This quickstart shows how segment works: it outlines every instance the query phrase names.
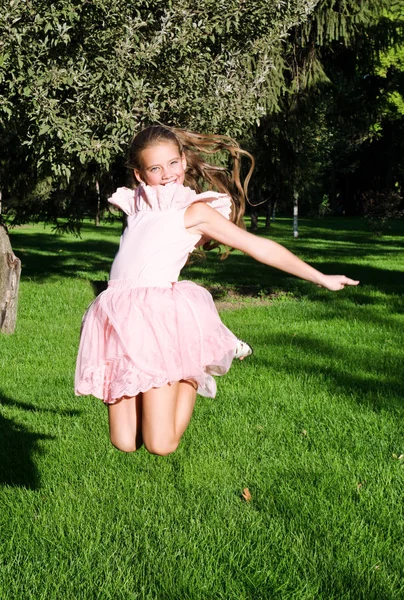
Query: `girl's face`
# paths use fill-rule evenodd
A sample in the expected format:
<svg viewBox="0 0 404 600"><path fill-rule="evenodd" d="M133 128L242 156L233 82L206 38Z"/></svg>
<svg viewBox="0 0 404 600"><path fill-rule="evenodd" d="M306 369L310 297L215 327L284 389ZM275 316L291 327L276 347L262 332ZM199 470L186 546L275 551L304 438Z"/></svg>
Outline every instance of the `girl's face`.
<svg viewBox="0 0 404 600"><path fill-rule="evenodd" d="M151 186L162 185L175 182L183 185L185 177L186 161L184 154L180 154L179 150L174 142L161 142L143 150L140 155L140 161L142 166L141 170L134 169L135 177L139 182L143 182Z"/></svg>

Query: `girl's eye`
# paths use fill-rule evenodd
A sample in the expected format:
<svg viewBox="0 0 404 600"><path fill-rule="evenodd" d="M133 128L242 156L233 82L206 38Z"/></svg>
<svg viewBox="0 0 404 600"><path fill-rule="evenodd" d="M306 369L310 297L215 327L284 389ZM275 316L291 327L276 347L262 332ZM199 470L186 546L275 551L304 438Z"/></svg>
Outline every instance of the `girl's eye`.
<svg viewBox="0 0 404 600"><path fill-rule="evenodd" d="M153 167L149 170L152 172L155 172L160 168L156 166L157 167Z"/></svg>
<svg viewBox="0 0 404 600"><path fill-rule="evenodd" d="M178 164L178 160L173 160L172 162L171 160L171 165L175 165Z"/></svg>

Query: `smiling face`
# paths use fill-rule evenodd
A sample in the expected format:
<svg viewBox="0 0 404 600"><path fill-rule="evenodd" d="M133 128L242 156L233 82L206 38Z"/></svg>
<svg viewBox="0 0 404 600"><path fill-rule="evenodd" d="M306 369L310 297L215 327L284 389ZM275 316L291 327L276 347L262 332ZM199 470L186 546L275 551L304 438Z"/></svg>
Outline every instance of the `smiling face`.
<svg viewBox="0 0 404 600"><path fill-rule="evenodd" d="M175 182L180 184L184 183L185 176L186 162L184 154L181 155L179 150L176 144L172 142L162 142L148 147L141 151L140 160L142 166L141 170L134 169L135 176L139 182L143 182L151 186L162 185Z"/></svg>

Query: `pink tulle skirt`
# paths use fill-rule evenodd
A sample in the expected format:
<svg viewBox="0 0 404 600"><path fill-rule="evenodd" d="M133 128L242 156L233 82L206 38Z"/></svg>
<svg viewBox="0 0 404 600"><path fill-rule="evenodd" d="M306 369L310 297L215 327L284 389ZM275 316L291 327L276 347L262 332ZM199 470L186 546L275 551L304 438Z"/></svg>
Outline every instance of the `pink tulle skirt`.
<svg viewBox="0 0 404 600"><path fill-rule="evenodd" d="M129 280L112 280L108 288L97 297L84 315L75 376L75 395L92 395L110 404L125 396L134 396L142 392L184 379L194 379L198 385L198 393L207 397L214 397L216 393L216 383L212 376L226 373L231 365L237 340L233 333L222 324L211 295L202 287L188 281L176 282L170 287L132 287Z"/></svg>

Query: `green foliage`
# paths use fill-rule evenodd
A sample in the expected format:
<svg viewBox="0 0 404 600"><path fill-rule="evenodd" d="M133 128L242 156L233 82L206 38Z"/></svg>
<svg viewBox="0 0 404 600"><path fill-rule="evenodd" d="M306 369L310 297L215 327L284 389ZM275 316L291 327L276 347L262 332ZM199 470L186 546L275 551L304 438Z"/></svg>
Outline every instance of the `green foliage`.
<svg viewBox="0 0 404 600"><path fill-rule="evenodd" d="M322 218L323 218L329 215L332 211L331 206L330 208L330 203L328 195L324 194L321 202L318 209L318 216Z"/></svg>
<svg viewBox="0 0 404 600"><path fill-rule="evenodd" d="M103 202L116 185L125 181L124 151L134 131L142 125L156 120L197 130L227 133L247 142L258 153L258 184L270 184L278 197L288 203L297 184L302 204L316 207L325 193L329 194L331 206L335 209L339 180L356 171L372 142L386 139L386 124L396 118L394 152L400 157L399 141L403 110L401 45L403 17L401 3L388 0L295 0L288 2L249 0L241 3L234 0L205 0L201 3L142 0L134 4L121 0L86 2L63 0L50 4L40 0L3 0L0 21L0 175L4 210L18 223L30 219L53 221L62 216L74 225L86 214L95 216L97 199L94 186L99 182ZM390 182L400 180L400 159L385 168Z"/></svg>
<svg viewBox="0 0 404 600"><path fill-rule="evenodd" d="M307 23L301 25L300 30L303 43L313 39L317 45L324 47L336 41L341 42L346 46L350 45L355 39L356 34L365 26L373 24L376 19L383 15L394 6L400 7L400 1L382 0L320 0L313 15Z"/></svg>
<svg viewBox="0 0 404 600"><path fill-rule="evenodd" d="M403 106L404 80L403 74L404 10L401 3L343 1L324 0L320 2L308 21L293 30L285 55L285 63L291 66L289 94L284 95L280 113L268 115L257 130L254 151L257 155L264 185L269 183L282 203L290 207L295 187L299 191L301 207L317 215L324 195L329 196L331 209L335 212L357 213L361 209L359 199L363 191L370 189L402 189L404 184Z"/></svg>
<svg viewBox="0 0 404 600"><path fill-rule="evenodd" d="M42 178L52 177L52 203L56 214L60 214L60 190L67 190L75 206L79 204L76 187L85 174L89 186L101 177L104 192L113 185L107 176L123 170L122 157L133 131L144 123L159 121L200 130L227 133L239 136L246 127L277 107L278 97L284 85L282 45L288 30L308 17L319 0L295 0L288 2L249 0L241 4L235 0L205 0L196 4L187 0L172 2L142 0L134 4L123 0L85 2L62 0L50 4L41 0L4 0L0 16L0 124L5 133L0 145L0 183L8 196L16 196L19 203ZM23 216L29 215L29 204ZM49 205L44 212L53 212ZM71 214L71 208L65 211L66 216Z"/></svg>

